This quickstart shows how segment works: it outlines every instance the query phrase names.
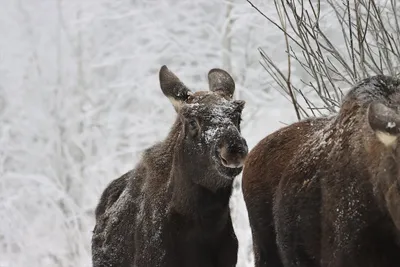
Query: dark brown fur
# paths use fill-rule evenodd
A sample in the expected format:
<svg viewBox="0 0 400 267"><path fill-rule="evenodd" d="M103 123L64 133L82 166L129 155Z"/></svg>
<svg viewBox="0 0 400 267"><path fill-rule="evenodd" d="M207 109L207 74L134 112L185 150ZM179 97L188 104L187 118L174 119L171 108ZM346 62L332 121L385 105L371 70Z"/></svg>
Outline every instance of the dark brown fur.
<svg viewBox="0 0 400 267"><path fill-rule="evenodd" d="M339 113L333 117L308 119L283 128L271 134L258 143L248 155L243 172L243 192L249 216L253 237L256 266L288 267L297 266L311 267L315 266L358 267L400 266L400 195L399 186L400 150L397 139L400 128L400 116L397 111L400 101L400 81L384 76L375 76L362 81L349 91L343 102ZM379 139L379 133L385 133L386 139ZM392 144L384 143L388 140L395 140Z"/></svg>
<svg viewBox="0 0 400 267"><path fill-rule="evenodd" d="M167 67L162 67L160 71L160 81L163 92L173 103L178 115L170 132L165 140L151 147L144 152L141 160L134 169L110 183L103 193L96 209L96 225L94 229L92 241L93 267L123 267L162 266L169 267L192 266L196 267L223 266L236 266L238 245L231 221L229 206L233 179L241 172L244 158L247 154L247 145L240 133L240 117L244 102L232 100L234 85L232 78L224 71L216 69L210 71L209 75L210 91L191 93Z"/></svg>

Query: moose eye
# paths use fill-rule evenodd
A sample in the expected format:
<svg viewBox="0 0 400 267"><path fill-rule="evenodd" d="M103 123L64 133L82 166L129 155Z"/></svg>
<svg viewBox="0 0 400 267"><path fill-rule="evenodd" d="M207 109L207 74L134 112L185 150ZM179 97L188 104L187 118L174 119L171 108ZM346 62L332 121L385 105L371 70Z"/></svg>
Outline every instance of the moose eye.
<svg viewBox="0 0 400 267"><path fill-rule="evenodd" d="M199 127L198 123L195 119L191 119L190 121L189 119L188 126L189 132L192 136L196 136L198 132L198 127Z"/></svg>
<svg viewBox="0 0 400 267"><path fill-rule="evenodd" d="M193 119L194 120L190 120L189 123L190 128L193 129L197 128L197 122Z"/></svg>

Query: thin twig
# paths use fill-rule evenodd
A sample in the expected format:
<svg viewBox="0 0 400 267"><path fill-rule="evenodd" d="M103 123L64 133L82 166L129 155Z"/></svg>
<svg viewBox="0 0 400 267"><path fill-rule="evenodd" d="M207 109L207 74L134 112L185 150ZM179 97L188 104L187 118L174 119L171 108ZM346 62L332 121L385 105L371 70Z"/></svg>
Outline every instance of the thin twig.
<svg viewBox="0 0 400 267"><path fill-rule="evenodd" d="M284 39L287 55L287 75L279 68L279 64L273 61L264 51L260 50L263 66L281 90L293 104L298 118L319 113L324 110L335 113L340 104L343 93L340 86L350 87L358 80L376 74L398 75L400 67L400 29L396 0L387 0L391 3L383 8L373 0L358 0L354 1L346 0L344 5L338 4L336 0L326 0L330 12L334 15L342 33L342 46L338 46L339 41L330 37L321 22L322 12L322 0L274 0L275 9L278 15L279 22L259 10L251 1L247 0L249 4L284 34ZM294 63L299 65L309 77L310 81L300 80L301 86L293 84L294 73L292 68ZM311 89L311 92L321 100L322 106L318 108L304 92L305 88ZM297 94L305 101L305 108L297 100ZM311 110L311 114L307 114L307 110Z"/></svg>

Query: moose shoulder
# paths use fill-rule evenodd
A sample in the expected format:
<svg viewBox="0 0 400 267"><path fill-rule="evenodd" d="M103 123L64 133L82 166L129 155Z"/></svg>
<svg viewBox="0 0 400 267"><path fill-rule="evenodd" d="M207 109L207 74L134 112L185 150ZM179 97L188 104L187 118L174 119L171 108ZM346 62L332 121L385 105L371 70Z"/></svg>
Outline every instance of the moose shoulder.
<svg viewBox="0 0 400 267"><path fill-rule="evenodd" d="M191 92L165 65L160 70L159 76L162 92L172 103L177 113L176 120L165 140L156 144L144 151L141 160L134 169L109 184L102 194L96 209L96 222L92 239L92 260L95 267L116 266L120 267L163 266L167 267L192 266L236 266L237 254L238 245L230 216L229 203L233 180L242 170L242 166L248 150L246 142L240 132L241 113L244 107L244 101L232 99L235 88L234 81L228 73L220 69L211 69L208 75L210 91Z"/></svg>
<svg viewBox="0 0 400 267"><path fill-rule="evenodd" d="M400 134L400 81L391 77L379 75L362 80L349 91L343 100L340 110L337 115L324 118L310 118L283 128L271 134L259 142L248 155L243 172L243 191L253 236L256 266L333 266L337 267L386 266L400 266L400 150L398 138Z"/></svg>

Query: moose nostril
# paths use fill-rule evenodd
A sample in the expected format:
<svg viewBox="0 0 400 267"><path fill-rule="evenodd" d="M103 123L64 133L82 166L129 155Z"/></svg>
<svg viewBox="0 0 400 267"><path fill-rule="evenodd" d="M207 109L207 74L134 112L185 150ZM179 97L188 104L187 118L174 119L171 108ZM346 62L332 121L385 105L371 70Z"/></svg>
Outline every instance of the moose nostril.
<svg viewBox="0 0 400 267"><path fill-rule="evenodd" d="M233 154L244 157L247 155L248 151L247 147L243 146L233 146L228 148L228 152L231 154Z"/></svg>
<svg viewBox="0 0 400 267"><path fill-rule="evenodd" d="M234 149L231 148L233 147L222 147L220 151L219 152L219 157L221 162L225 167L232 168L237 168L242 167L245 155L247 154L246 149L242 149L238 147Z"/></svg>
<svg viewBox="0 0 400 267"><path fill-rule="evenodd" d="M221 162L222 160L223 165L228 165L228 161L226 160L222 154L221 152L220 156Z"/></svg>

